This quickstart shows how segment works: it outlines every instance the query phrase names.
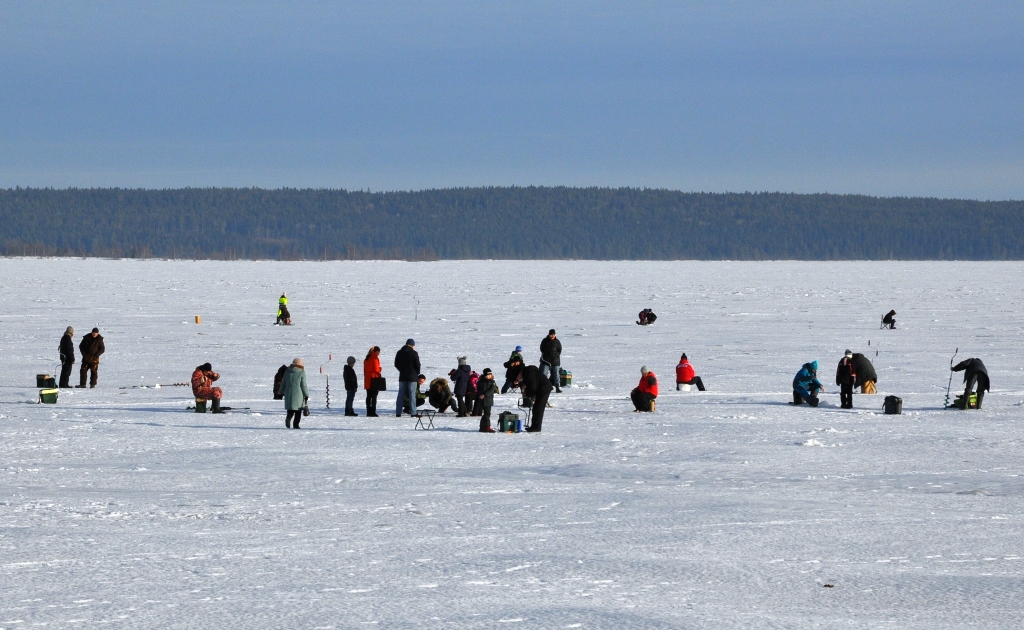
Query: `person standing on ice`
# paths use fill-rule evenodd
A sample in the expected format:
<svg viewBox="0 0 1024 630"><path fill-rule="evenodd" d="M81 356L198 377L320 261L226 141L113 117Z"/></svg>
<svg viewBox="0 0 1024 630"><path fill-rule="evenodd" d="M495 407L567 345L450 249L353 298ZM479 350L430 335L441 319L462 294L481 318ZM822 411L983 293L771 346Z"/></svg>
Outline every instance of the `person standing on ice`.
<svg viewBox="0 0 1024 630"><path fill-rule="evenodd" d="M353 405L355 395L358 389L358 379L353 367L356 361L355 356L349 356L343 369L343 376L346 393L345 416L358 416L354 410Z"/></svg>
<svg viewBox="0 0 1024 630"><path fill-rule="evenodd" d="M836 380L836 385L840 387L840 394L841 408L848 409L853 409L853 391L857 377L853 360L853 354L851 350L847 349L844 354L837 367Z"/></svg>
<svg viewBox="0 0 1024 630"><path fill-rule="evenodd" d="M364 387L366 391L366 401L367 417L377 417L376 409L377 397L379 391L375 379L381 378L382 372L379 357L381 350L378 346L372 346L363 362L364 382Z"/></svg>
<svg viewBox="0 0 1024 630"><path fill-rule="evenodd" d="M637 387L632 390L630 396L635 408L635 412L651 412L653 403L659 394L657 376L644 365L641 369L641 378Z"/></svg>
<svg viewBox="0 0 1024 630"><path fill-rule="evenodd" d="M98 381L98 370L100 357L105 351L105 346L103 338L99 333L99 329L94 327L90 334L84 336L79 345L79 349L82 354L82 364L80 370L80 382L77 388L85 388L87 376L90 378L90 387L94 388Z"/></svg>
<svg viewBox="0 0 1024 630"><path fill-rule="evenodd" d="M449 376L453 382L453 393L458 404L457 413L457 417L464 417L468 416L472 408L472 399L467 399L472 371L466 356L458 356L458 367L449 372Z"/></svg>
<svg viewBox="0 0 1024 630"><path fill-rule="evenodd" d="M562 351L562 346L560 342L557 338L555 329L550 329L548 335L544 338L540 344L541 359L540 364L540 368L551 383L556 393L560 393L559 366L560 368L560 355Z"/></svg>
<svg viewBox="0 0 1024 630"><path fill-rule="evenodd" d="M526 431L531 433L536 432L541 432L543 419L548 400L553 388L551 383L539 367L533 366L526 366L517 378L516 383L521 389L524 400L532 400L531 422Z"/></svg>
<svg viewBox="0 0 1024 630"><path fill-rule="evenodd" d="M285 374L282 386L282 390L286 412L286 428L300 429L299 424L309 396L306 377L302 358L295 358Z"/></svg>
<svg viewBox="0 0 1024 630"><path fill-rule="evenodd" d="M497 387L493 379L493 374L491 368L485 368L478 382L476 390L476 396L481 406L482 411L479 426L479 432L494 433L495 431L491 426L490 417L495 391Z"/></svg>
<svg viewBox="0 0 1024 630"><path fill-rule="evenodd" d="M981 359L975 358L969 358L959 363L955 366L951 368L953 372L964 371L964 381L966 385L962 400L964 401L964 409L968 409L969 405L970 395L977 385L976 398L976 409L981 409L984 395L986 391L990 391L990 384L987 370Z"/></svg>
<svg viewBox="0 0 1024 630"><path fill-rule="evenodd" d="M696 375L694 369L688 360L686 353L682 353L680 361L675 368L676 374L676 390L679 391L682 385L696 385L699 391L705 391L705 387L700 376Z"/></svg>
<svg viewBox="0 0 1024 630"><path fill-rule="evenodd" d="M283 292L279 300L279 307L277 313L277 317L275 325L291 325L290 317L290 313L287 306L288 302L287 294Z"/></svg>
<svg viewBox="0 0 1024 630"><path fill-rule="evenodd" d="M852 357L853 367L856 374L856 386L860 386L862 394L876 394L876 385L878 378L875 370L870 360L861 353L854 353Z"/></svg>
<svg viewBox="0 0 1024 630"><path fill-rule="evenodd" d="M61 365L61 371L58 386L61 388L67 388L71 387L69 381L75 361L74 343L73 342L74 331L73 327L68 326L59 343L59 353Z"/></svg>
<svg viewBox="0 0 1024 630"><path fill-rule="evenodd" d="M212 365L208 362L195 368L191 378L192 393L198 399L210 400L212 403L212 413L223 413L220 406L222 395L222 389L219 387L214 387L213 382L219 379L220 375L212 370Z"/></svg>
<svg viewBox="0 0 1024 630"><path fill-rule="evenodd" d="M421 367L419 356L415 348L415 339L409 338L406 343L396 354L394 361L394 367L399 371L398 392L396 400L396 417L402 417L403 408L407 400L411 408L411 415L416 416L417 407L416 390Z"/></svg>
<svg viewBox="0 0 1024 630"><path fill-rule="evenodd" d="M522 346L517 345L508 360L502 366L506 368L505 377L505 381L502 386L500 393L504 394L514 387L515 378L519 375L525 362L522 353Z"/></svg>
<svg viewBox="0 0 1024 630"><path fill-rule="evenodd" d="M819 391L824 389L823 385L817 378L818 362L816 360L804 364L793 380L793 400L792 404L799 405L806 401L811 407L817 407L819 402L817 395Z"/></svg>

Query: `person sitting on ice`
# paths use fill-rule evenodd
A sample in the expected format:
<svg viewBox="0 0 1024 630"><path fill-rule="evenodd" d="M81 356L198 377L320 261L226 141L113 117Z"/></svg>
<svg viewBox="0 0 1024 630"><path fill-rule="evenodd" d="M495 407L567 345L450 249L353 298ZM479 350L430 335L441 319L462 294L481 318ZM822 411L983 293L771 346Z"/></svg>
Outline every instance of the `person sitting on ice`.
<svg viewBox="0 0 1024 630"><path fill-rule="evenodd" d="M212 401L212 413L223 413L220 404L222 396L222 390L218 387L213 387L213 382L219 379L220 375L212 370L212 366L209 362L196 367L191 378L191 384L193 395L198 399L203 399Z"/></svg>
<svg viewBox="0 0 1024 630"><path fill-rule="evenodd" d="M638 313L638 320L637 324L642 325L647 325L652 324L657 320L657 316L651 308L647 308Z"/></svg>
<svg viewBox="0 0 1024 630"><path fill-rule="evenodd" d="M635 408L635 412L649 412L653 411L653 401L658 397L658 384L656 375L647 368L646 366L641 367L641 378L637 387L632 390L630 396Z"/></svg>
<svg viewBox="0 0 1024 630"><path fill-rule="evenodd" d="M883 316L881 326L882 328L895 329L896 327L896 319L895 321L896 311L891 309L887 314Z"/></svg>
<svg viewBox="0 0 1024 630"><path fill-rule="evenodd" d="M804 364L793 380L793 405L800 405L805 401L813 407L817 407L819 403L818 396L818 392L825 388L817 378L818 362L815 360Z"/></svg>
<svg viewBox="0 0 1024 630"><path fill-rule="evenodd" d="M283 293L279 299L279 307L276 320L275 325L291 325L290 314L287 307L288 301L286 293Z"/></svg>
<svg viewBox="0 0 1024 630"><path fill-rule="evenodd" d="M427 397L428 402L440 412L443 413L449 408L456 409L456 403L449 386L447 379L439 377L432 380L428 388Z"/></svg>
<svg viewBox="0 0 1024 630"><path fill-rule="evenodd" d="M961 409L970 409L970 396L977 385L976 398L976 409L980 410L985 392L990 390L990 384L987 369L981 359L975 358L968 358L950 369L955 372L960 371L964 371L964 382L966 385L964 393L961 399L963 405Z"/></svg>
<svg viewBox="0 0 1024 630"><path fill-rule="evenodd" d="M683 353L679 363L676 367L676 388L678 392L683 385L695 385L699 391L705 391L705 387L700 376L696 375L694 369L688 360L686 353Z"/></svg>

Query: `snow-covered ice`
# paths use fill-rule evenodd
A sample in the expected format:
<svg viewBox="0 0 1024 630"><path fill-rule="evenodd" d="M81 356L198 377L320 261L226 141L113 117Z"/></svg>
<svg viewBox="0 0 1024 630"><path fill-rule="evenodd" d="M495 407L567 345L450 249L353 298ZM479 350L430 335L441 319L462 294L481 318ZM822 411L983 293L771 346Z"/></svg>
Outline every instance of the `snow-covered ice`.
<svg viewBox="0 0 1024 630"><path fill-rule="evenodd" d="M724 628L1017 628L1024 594L1022 313L1024 263L593 262L230 262L0 259L0 628L62 627L415 628ZM412 418L394 419L394 351L413 336L428 378L446 374L464 352L473 368L497 371L517 343L535 363L540 339L556 327L575 386L555 395L541 435L478 434L475 419L438 415L433 432L412 431ZM35 373L54 373L59 337L68 324L80 335L97 325L107 341L96 390L62 390L57 405L36 404ZM378 419L343 417L342 364L379 345L392 392L381 394ZM984 358L994 387L980 412L943 411L950 356ZM300 431L286 431L281 403L270 399L274 371L297 355L306 359L313 412ZM855 395L853 410L840 410L833 375L845 348L867 353L880 375L878 396ZM176 384L207 360L221 373L226 405L250 408L219 416L189 413L190 391ZM802 363L817 358L828 393L819 409L789 407L791 379ZM656 414L633 414L627 396L646 363L662 380ZM672 367L686 350L709 391L675 392ZM288 291L294 327L272 326L280 292ZM882 398L891 392L904 398L903 416L882 415ZM654 327L635 326L636 312L649 305L660 315ZM879 318L892 307L898 311L899 330L878 330ZM516 404L512 395L499 397L494 414ZM326 410L323 365L331 383L331 408Z"/></svg>

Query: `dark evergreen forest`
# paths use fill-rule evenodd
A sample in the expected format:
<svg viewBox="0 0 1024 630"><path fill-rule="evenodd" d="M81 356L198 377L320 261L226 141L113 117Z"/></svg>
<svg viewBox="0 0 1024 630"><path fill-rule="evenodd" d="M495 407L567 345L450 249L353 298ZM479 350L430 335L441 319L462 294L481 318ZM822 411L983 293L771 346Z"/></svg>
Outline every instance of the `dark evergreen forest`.
<svg viewBox="0 0 1024 630"><path fill-rule="evenodd" d="M852 195L761 193L687 193L669 190L548 187L486 187L379 193L316 189L16 189L0 190L0 255L255 259L703 259L793 259L816 260L861 259L940 259L983 260L1024 259L1024 201L996 202L922 198L882 198Z"/></svg>

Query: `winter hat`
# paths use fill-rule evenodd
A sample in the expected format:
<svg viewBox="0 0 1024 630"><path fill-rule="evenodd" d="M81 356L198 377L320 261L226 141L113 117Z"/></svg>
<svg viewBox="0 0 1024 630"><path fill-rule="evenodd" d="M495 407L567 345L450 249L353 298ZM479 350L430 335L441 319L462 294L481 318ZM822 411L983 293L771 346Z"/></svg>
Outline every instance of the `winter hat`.
<svg viewBox="0 0 1024 630"><path fill-rule="evenodd" d="M556 335L556 333L555 329L550 329L548 333L550 335Z"/></svg>
<svg viewBox="0 0 1024 630"><path fill-rule="evenodd" d="M70 326L69 325L66 329L66 334L71 335L69 336L74 336L74 328Z"/></svg>
<svg viewBox="0 0 1024 630"><path fill-rule="evenodd" d="M421 380L426 380L426 379L425 375L421 374L419 374L417 378L418 380L423 379Z"/></svg>
<svg viewBox="0 0 1024 630"><path fill-rule="evenodd" d="M844 356L848 358L852 358L853 354L851 350L847 349L848 350L845 350Z"/></svg>
<svg viewBox="0 0 1024 630"><path fill-rule="evenodd" d="M489 368L485 368L482 373L482 375L486 376L487 375L492 374L492 370Z"/></svg>
<svg viewBox="0 0 1024 630"><path fill-rule="evenodd" d="M353 356L349 356L346 360L346 364L350 366L354 365L357 359Z"/></svg>
<svg viewBox="0 0 1024 630"><path fill-rule="evenodd" d="M684 351L681 356L681 360L687 360L687 355Z"/></svg>
<svg viewBox="0 0 1024 630"><path fill-rule="evenodd" d="M99 333L99 329L96 327L94 327L91 332L94 333Z"/></svg>
<svg viewBox="0 0 1024 630"><path fill-rule="evenodd" d="M211 363L207 362L198 367L203 371L211 371L212 367Z"/></svg>
<svg viewBox="0 0 1024 630"><path fill-rule="evenodd" d="M410 338L406 340L406 345L410 346L414 346L416 345L414 339Z"/></svg>
<svg viewBox="0 0 1024 630"><path fill-rule="evenodd" d="M646 365L641 367L641 374L645 374L649 373L649 370Z"/></svg>
<svg viewBox="0 0 1024 630"><path fill-rule="evenodd" d="M817 360L813 360L810 364L812 370L817 371L819 366Z"/></svg>
<svg viewBox="0 0 1024 630"><path fill-rule="evenodd" d="M467 365L467 357L465 356L459 356L458 359L458 363L460 366L465 365Z"/></svg>
<svg viewBox="0 0 1024 630"><path fill-rule="evenodd" d="M517 345L514 351L517 352L522 352L523 349L521 345Z"/></svg>

